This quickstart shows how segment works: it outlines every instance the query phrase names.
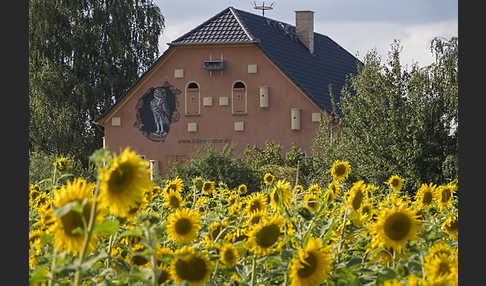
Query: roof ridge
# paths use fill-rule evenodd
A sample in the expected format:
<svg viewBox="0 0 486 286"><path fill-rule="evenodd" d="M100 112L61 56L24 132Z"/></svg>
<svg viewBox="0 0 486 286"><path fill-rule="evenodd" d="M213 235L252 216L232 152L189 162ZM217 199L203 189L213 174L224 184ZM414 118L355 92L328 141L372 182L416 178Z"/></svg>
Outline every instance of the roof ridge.
<svg viewBox="0 0 486 286"><path fill-rule="evenodd" d="M245 33L250 39L252 41L256 40L256 39L248 30L243 23L239 17L237 12L235 12L240 10L234 9L236 8L230 6L228 9L230 10L240 26L243 29Z"/></svg>

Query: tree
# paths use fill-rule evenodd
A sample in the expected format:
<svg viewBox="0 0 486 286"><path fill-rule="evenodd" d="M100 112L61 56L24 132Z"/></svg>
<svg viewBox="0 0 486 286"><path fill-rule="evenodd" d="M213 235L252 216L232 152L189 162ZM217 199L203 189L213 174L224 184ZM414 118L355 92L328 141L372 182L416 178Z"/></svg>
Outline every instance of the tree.
<svg viewBox="0 0 486 286"><path fill-rule="evenodd" d="M164 26L164 19L159 9L151 0L123 1L97 0L73 1L47 0L31 0L29 4L29 100L30 115L29 126L29 151L37 150L49 154L58 153L74 155L85 163L92 152L102 146L103 131L94 122L120 99L133 85L142 73L150 67L158 56L158 38Z"/></svg>
<svg viewBox="0 0 486 286"><path fill-rule="evenodd" d="M335 106L340 112L332 115L339 119L340 136L331 142L329 134L329 121L323 120L319 134L314 141L316 170L328 170L334 160L348 160L352 168L352 180L362 179L381 186L391 175L396 174L405 179L405 189L412 193L418 188L421 183L430 182L441 184L450 179L453 168L447 168L447 176L442 166L450 166L451 158L457 158L458 145L457 136L458 108L457 38L453 37L449 41L437 38L431 41L431 51L436 59L433 63L421 68L416 62L408 69L402 66L399 58L401 50L398 40L392 44L387 64L383 64L375 51L369 52L365 57L363 66L358 67L358 74L350 77L342 92L341 100ZM329 176L324 171L317 176Z"/></svg>

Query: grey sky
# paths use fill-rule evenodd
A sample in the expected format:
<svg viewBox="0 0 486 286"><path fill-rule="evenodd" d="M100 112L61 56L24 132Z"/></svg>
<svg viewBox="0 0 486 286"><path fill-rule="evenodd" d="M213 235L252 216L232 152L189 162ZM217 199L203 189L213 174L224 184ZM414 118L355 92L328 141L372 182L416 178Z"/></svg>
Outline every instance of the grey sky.
<svg viewBox="0 0 486 286"><path fill-rule="evenodd" d="M344 48L361 59L370 49L375 49L384 59L394 38L400 40L403 47L402 62L409 65L413 62L417 62L421 65L431 64L433 58L428 49L430 41L433 37L438 36L449 38L458 35L458 5L457 0L352 0L299 0L297 1L265 1L266 6L273 2L274 10L266 11L264 16L280 21L295 25L295 10L311 10L315 12L315 32L329 36ZM159 45L161 53L167 48L167 43L189 31L216 14L229 6L261 15L261 11L253 10L252 5L253 1L218 0L206 1L199 1L181 0L175 1L155 0L165 18L166 27L160 38ZM264 1L256 1L258 5Z"/></svg>

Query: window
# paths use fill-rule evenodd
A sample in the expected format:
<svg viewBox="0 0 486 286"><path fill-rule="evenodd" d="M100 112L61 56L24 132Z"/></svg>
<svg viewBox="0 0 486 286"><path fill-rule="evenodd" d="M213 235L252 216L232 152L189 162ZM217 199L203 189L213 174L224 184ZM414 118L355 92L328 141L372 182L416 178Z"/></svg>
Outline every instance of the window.
<svg viewBox="0 0 486 286"><path fill-rule="evenodd" d="M198 115L199 113L200 99L200 91L199 86L198 84L194 82L190 82L186 87L185 104L185 109L186 115Z"/></svg>
<svg viewBox="0 0 486 286"><path fill-rule="evenodd" d="M245 84L241 81L238 81L233 84L232 91L232 108L233 114L243 113L243 114L247 112L247 92Z"/></svg>

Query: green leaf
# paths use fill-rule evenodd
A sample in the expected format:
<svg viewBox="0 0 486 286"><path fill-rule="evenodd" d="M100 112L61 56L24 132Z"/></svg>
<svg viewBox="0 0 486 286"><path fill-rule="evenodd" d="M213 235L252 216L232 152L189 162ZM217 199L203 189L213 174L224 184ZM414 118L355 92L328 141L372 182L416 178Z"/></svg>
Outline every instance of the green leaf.
<svg viewBox="0 0 486 286"><path fill-rule="evenodd" d="M120 235L120 239L127 236L143 237L143 233L141 229L137 228L133 229L129 229L125 231Z"/></svg>
<svg viewBox="0 0 486 286"><path fill-rule="evenodd" d="M79 212L80 207L81 209L81 213L83 206L77 201L72 201L63 206L59 208L55 208L53 212L53 214L57 216L57 217L61 217L70 212L70 211L74 211Z"/></svg>
<svg viewBox="0 0 486 286"><path fill-rule="evenodd" d="M348 260L345 267L351 267L355 265L363 263L362 262L362 258L358 257L352 257L352 258Z"/></svg>
<svg viewBox="0 0 486 286"><path fill-rule="evenodd" d="M93 256L89 258L83 263L81 265L81 269L84 271L86 271L90 269L94 264L100 260L105 258L109 256L107 254L105 251L101 251L97 256Z"/></svg>
<svg viewBox="0 0 486 286"><path fill-rule="evenodd" d="M115 234L118 230L119 228L119 224L118 220L114 220L106 219L95 225L93 229L93 233L101 235L111 235Z"/></svg>
<svg viewBox="0 0 486 286"><path fill-rule="evenodd" d="M48 271L47 269L47 265L44 265L37 267L34 271L32 275L29 279L29 286L37 285L43 282L47 281L48 277L47 275Z"/></svg>
<svg viewBox="0 0 486 286"><path fill-rule="evenodd" d="M43 233L40 239L40 241L41 247L45 246L45 245L53 240L53 235L48 233Z"/></svg>

